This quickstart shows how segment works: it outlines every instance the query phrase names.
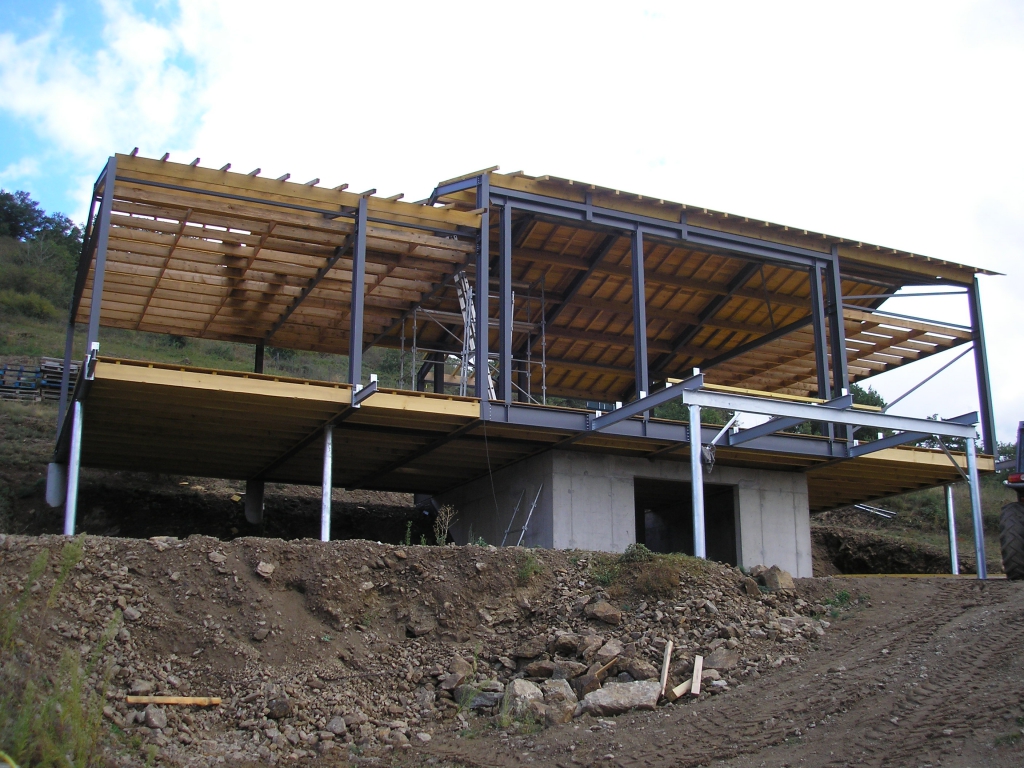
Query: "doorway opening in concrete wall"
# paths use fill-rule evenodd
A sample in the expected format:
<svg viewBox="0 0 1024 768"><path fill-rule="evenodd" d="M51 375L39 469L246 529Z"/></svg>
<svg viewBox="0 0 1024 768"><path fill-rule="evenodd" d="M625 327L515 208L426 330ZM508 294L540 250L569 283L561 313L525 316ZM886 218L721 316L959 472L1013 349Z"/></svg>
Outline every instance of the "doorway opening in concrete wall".
<svg viewBox="0 0 1024 768"><path fill-rule="evenodd" d="M687 482L672 481L636 477L634 481L636 540L655 552L694 554L691 484ZM705 534L707 555L709 559L734 565L738 563L736 504L736 486L705 483L704 487L705 505Z"/></svg>

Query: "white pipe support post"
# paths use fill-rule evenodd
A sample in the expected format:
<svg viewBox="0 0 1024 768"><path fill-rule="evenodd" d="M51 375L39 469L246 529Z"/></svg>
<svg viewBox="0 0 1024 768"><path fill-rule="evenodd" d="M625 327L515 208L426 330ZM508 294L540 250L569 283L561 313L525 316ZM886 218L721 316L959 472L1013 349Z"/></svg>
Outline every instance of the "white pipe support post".
<svg viewBox="0 0 1024 768"><path fill-rule="evenodd" d="M985 553L983 523L975 440L969 437L966 442L966 447L970 495L975 544L975 552L977 560L977 575L979 579L987 579L987 565L985 559Z"/></svg>
<svg viewBox="0 0 1024 768"><path fill-rule="evenodd" d="M321 541L326 542L330 540L331 514L332 488L333 445L333 425L328 424L324 429L324 443L322 487L321 528Z"/></svg>
<svg viewBox="0 0 1024 768"><path fill-rule="evenodd" d="M82 401L74 400L72 404L72 417L68 463L67 468L67 488L65 500L65 511L64 536L75 536L77 502L83 421Z"/></svg>
<svg viewBox="0 0 1024 768"><path fill-rule="evenodd" d="M959 575L958 555L957 546L956 534L955 511L952 485L944 486L948 529L949 547L951 562L951 573L954 575Z"/></svg>
<svg viewBox="0 0 1024 768"><path fill-rule="evenodd" d="M703 479L701 440L700 406L690 404L689 409L690 464L691 472L692 506L694 542L694 557L706 558Z"/></svg>

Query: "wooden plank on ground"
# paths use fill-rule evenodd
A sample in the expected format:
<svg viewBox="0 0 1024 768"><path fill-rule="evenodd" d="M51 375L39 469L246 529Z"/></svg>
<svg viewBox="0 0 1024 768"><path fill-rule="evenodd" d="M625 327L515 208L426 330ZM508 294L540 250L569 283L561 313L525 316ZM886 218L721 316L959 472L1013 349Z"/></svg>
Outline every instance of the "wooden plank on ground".
<svg viewBox="0 0 1024 768"><path fill-rule="evenodd" d="M191 705L192 706L219 706L223 700L219 697L166 696L134 696L130 695L126 697L126 703L130 705L137 704Z"/></svg>
<svg viewBox="0 0 1024 768"><path fill-rule="evenodd" d="M690 690L691 695L695 696L699 696L701 689L701 677L703 669L703 655L696 655L694 659L694 667Z"/></svg>
<svg viewBox="0 0 1024 768"><path fill-rule="evenodd" d="M669 640L665 647L661 672L660 683L660 696L664 697L666 692L669 670L673 648L673 641Z"/></svg>

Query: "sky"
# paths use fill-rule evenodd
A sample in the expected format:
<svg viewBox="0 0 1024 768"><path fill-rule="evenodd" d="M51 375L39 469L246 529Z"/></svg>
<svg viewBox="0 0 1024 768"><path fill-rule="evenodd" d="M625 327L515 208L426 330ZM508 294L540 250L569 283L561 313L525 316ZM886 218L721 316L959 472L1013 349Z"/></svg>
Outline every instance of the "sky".
<svg viewBox="0 0 1024 768"><path fill-rule="evenodd" d="M1024 254L1024 2L671 2L362 3L183 0L176 2L0 0L0 188L29 190L44 208L84 221L92 184L109 155L139 147L140 154L219 167L312 179L421 200L442 180L488 166L565 177L992 269L1006 276L980 278L998 436L1010 442L1024 413L1024 356L1017 332L1021 327L1020 285ZM978 407L971 354L894 407L898 414L954 416ZM869 383L891 401L957 354L954 350L873 378ZM967 323L963 296L889 300L886 310Z"/></svg>

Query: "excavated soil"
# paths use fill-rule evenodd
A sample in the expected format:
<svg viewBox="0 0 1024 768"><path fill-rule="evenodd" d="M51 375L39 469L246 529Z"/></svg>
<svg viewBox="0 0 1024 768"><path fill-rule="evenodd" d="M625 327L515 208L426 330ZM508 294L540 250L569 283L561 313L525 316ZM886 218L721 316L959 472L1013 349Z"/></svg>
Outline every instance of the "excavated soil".
<svg viewBox="0 0 1024 768"><path fill-rule="evenodd" d="M1021 728L1024 723L1024 584L947 578L825 578L797 580L794 591L744 590L743 573L719 564L674 557L629 564L609 555L486 547L403 547L362 541L328 542L241 538L228 542L200 536L138 540L82 536L83 556L50 609L34 600L23 617L12 669L48 669L65 649L88 656L117 609L124 612L123 626L99 658L110 675L105 723L126 733L109 765L137 765L153 747L158 765L349 765L611 765L623 766L968 765L1019 766L1024 762ZM517 677L543 674L546 660L577 673L617 641L621 658L608 673L644 677L659 667L666 640L675 642L670 683L688 678L694 653L736 653L699 697L608 718L582 717L544 729L528 720L509 721L497 706L462 710L444 687L460 668L474 691L502 687ZM0 536L0 605L7 612L22 593L47 595L67 540L54 536ZM160 730L138 721L143 711L124 702L132 686L161 694L222 696L222 706L207 710L166 707L167 725ZM42 550L49 550L51 566L35 585L24 583L31 562ZM604 599L619 612L619 624L587 616L587 608Z"/></svg>

